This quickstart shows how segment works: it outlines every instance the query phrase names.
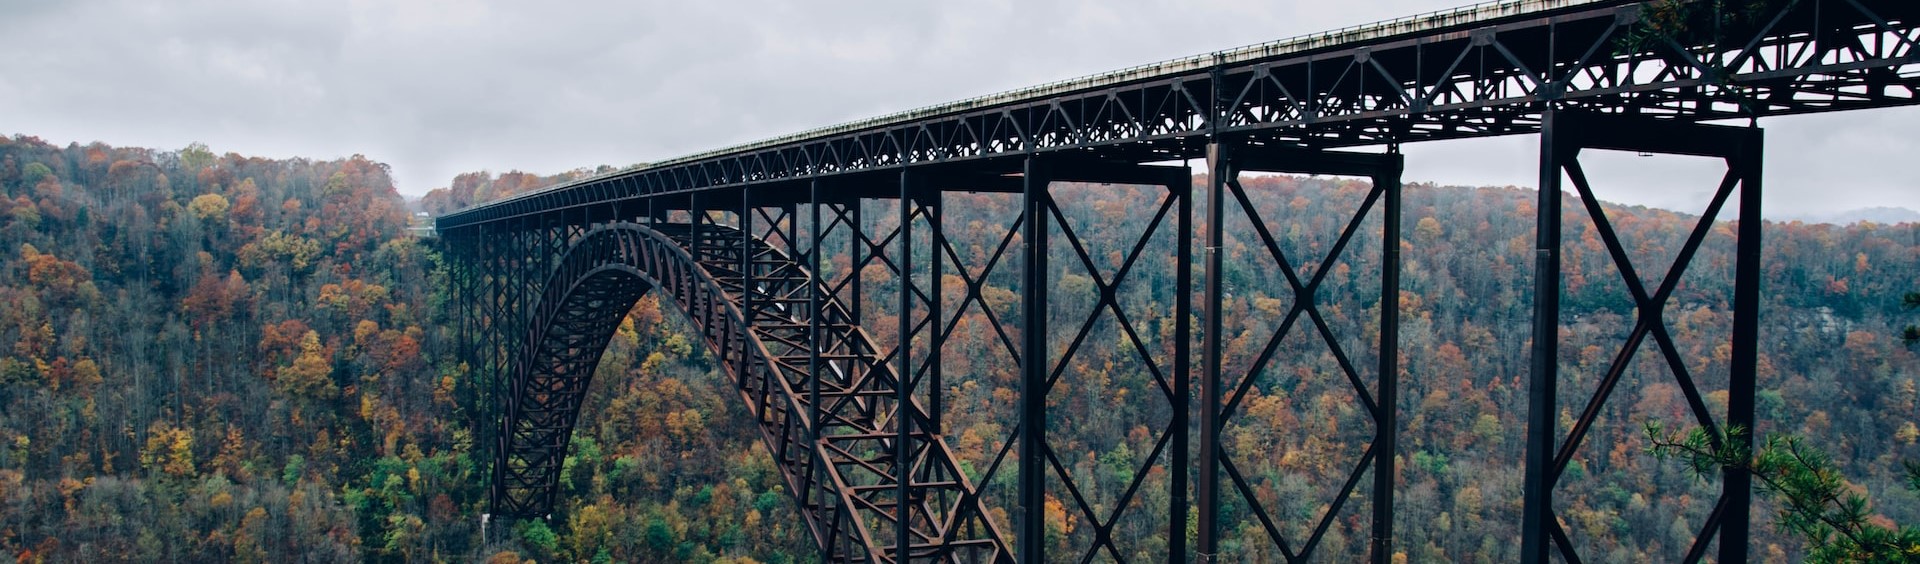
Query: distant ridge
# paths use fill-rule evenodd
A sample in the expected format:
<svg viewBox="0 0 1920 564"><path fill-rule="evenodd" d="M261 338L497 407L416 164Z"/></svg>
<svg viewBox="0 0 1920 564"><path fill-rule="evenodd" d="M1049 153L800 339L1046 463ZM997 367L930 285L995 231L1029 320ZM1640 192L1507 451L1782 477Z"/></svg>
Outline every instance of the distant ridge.
<svg viewBox="0 0 1920 564"><path fill-rule="evenodd" d="M1784 215L1778 218L1781 221L1801 221L1807 223L1826 223L1844 225L1862 222L1870 222L1882 224L1912 223L1920 222L1920 212L1908 208L1879 206L1824 214L1798 214Z"/></svg>

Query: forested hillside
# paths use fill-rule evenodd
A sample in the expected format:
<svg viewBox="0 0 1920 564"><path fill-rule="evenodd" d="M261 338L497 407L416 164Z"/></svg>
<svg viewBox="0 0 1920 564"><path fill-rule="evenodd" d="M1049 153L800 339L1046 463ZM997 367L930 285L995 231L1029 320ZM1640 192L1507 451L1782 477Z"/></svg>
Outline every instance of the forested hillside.
<svg viewBox="0 0 1920 564"><path fill-rule="evenodd" d="M407 216L384 166L366 159L273 161L191 148L160 151L0 137L0 553L28 562L99 561L811 561L811 542L741 406L673 308L646 297L627 318L599 369L563 480L563 499L552 523L482 524L484 453L473 444L479 382L458 363L438 243L407 234ZM1413 561L1517 561L1534 193L1526 190L1414 186L1406 188L1400 548ZM1897 460L1920 459L1920 363L1893 328L1914 322L1898 301L1920 276L1920 226L1785 224L1767 226L1759 430L1800 433L1828 449L1889 519L1920 522L1920 500L1898 485ZM1560 489L1558 506L1576 543L1595 561L1671 561L1697 531L1718 486L1644 453L1642 422L1691 423L1686 404L1652 344L1644 345ZM1356 461L1371 429L1319 336L1297 326L1242 401L1225 446L1294 544ZM1055 392L1051 448L1094 507L1109 510L1137 472L1149 477L1119 525L1121 556L1131 559L1164 551L1165 458L1145 469L1169 406L1117 321L1096 322ZM960 313L961 336L945 349L949 442L976 473L1004 446L1018 374L984 312L1017 333L1017 266L987 276L982 303ZM1563 420L1571 421L1634 322L1624 288L1580 208L1569 201ZM1665 313L1681 358L1706 390L1725 388L1732 260L1731 227L1717 226ZM1366 185L1337 179L1248 178L1250 197L1288 253L1311 257L1329 248ZM1292 303L1246 223L1227 223L1228 371L1245 373ZM1092 260L1109 273L1155 212L1153 192L1125 187L1056 186L1066 224L1098 251ZM1371 322L1378 317L1378 242L1362 236L1327 275L1320 312L1356 366L1372 366ZM1149 350L1162 350L1172 336L1170 237L1155 237L1116 302ZM950 194L945 221L964 267L983 264L1020 206L1009 196ZM1641 274L1655 283L1696 218L1672 211L1609 206ZM421 204L436 214L572 176L464 174ZM1090 274L1068 255L1058 255L1053 323L1073 330L1094 306ZM1264 531L1241 504L1229 504L1228 560L1272 560ZM1337 562L1365 550L1365 501L1352 499L1319 548ZM1091 528L1076 501L1056 492L1050 539L1062 552L1088 543ZM1786 562L1800 553L1797 542L1764 525L1755 528L1757 558ZM889 294L879 288L869 304L883 322ZM1004 471L987 488L994 497L1011 492ZM1708 392L1706 402L1723 410L1725 393Z"/></svg>
<svg viewBox="0 0 1920 564"><path fill-rule="evenodd" d="M357 156L337 161L270 160L209 153L203 146L167 152L95 145L55 147L27 136L0 141L0 408L0 551L23 561L238 561L469 560L516 548L542 560L600 553L587 525L557 527L573 534L495 529L502 546L483 546L479 517L486 497L471 445L473 381L454 363L437 252L406 232L404 207L383 165ZM582 457L607 459L610 472L578 477L579 499L605 504L604 527L630 526L652 552L617 552L620 559L750 555L776 561L781 553L803 553L784 496L766 496L769 466L745 427L724 416L723 395L684 338L668 338L657 313L617 339L608 361L647 377L606 380L600 405L627 427L608 427L597 449L591 439L576 441ZM464 178L490 187L495 179L483 174ZM592 520L592 509L567 513Z"/></svg>

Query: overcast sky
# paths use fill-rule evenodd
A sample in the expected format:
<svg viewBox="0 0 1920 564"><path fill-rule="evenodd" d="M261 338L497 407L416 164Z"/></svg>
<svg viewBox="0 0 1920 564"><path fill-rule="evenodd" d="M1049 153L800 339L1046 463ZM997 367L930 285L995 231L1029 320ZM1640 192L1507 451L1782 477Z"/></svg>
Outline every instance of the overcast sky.
<svg viewBox="0 0 1920 564"><path fill-rule="evenodd" d="M0 134L32 134L56 143L92 142L171 149L202 141L217 151L276 157L334 158L359 153L391 165L401 193L420 195L463 171L519 169L547 173L585 166L653 161L865 117L1140 64L1455 6L1461 0L1232 1L1228 0L850 1L666 1L520 2L477 0L302 2L275 0L96 1L0 0ZM1920 110L1900 109L1763 120L1768 129L1768 214L1819 213L1882 205L1920 209L1920 191L1901 169L1916 156ZM1409 145L1407 180L1476 185L1533 185L1537 139L1524 137ZM1716 176L1686 159L1619 157L1591 167L1603 199L1698 210Z"/></svg>

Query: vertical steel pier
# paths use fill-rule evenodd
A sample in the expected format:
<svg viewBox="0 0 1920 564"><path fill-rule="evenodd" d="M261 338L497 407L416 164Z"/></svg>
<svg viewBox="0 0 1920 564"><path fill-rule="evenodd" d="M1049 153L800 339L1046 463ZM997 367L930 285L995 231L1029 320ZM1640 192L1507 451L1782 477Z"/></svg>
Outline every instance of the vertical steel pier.
<svg viewBox="0 0 1920 564"><path fill-rule="evenodd" d="M1637 351L1650 336L1685 397L1696 424L1717 434L1738 428L1742 448L1752 449L1762 227L1760 198L1763 133L1760 128L1693 124L1635 116L1555 110L1545 113L1541 135L1541 170L1535 267L1535 291L1522 532L1523 559L1530 563L1546 562L1553 552L1570 562L1580 561L1577 546L1556 516L1553 492ZM1579 158L1582 149L1632 151L1647 155L1682 155L1718 158L1727 168L1706 210L1671 265L1661 265L1666 274L1650 293L1594 193ZM1563 180L1570 181L1635 304L1635 325L1566 436L1557 429L1559 365ZM1719 419L1711 413L1661 314L1723 207L1735 192L1739 192L1732 330L1726 339L1731 351L1727 412ZM1746 470L1731 468L1723 472L1722 493L1683 560L1701 562L1711 542L1718 540L1720 562L1747 562L1751 509L1751 477Z"/></svg>
<svg viewBox="0 0 1920 564"><path fill-rule="evenodd" d="M1197 488L1199 527L1197 559L1211 562L1219 552L1223 486L1231 487L1266 532L1268 538L1290 562L1311 558L1317 545L1347 499L1359 489L1362 472L1372 473L1370 561L1390 563L1393 555L1393 497L1398 427L1397 411L1401 185L1403 159L1394 146L1389 153L1378 154L1263 146L1226 141L1214 143L1206 149L1209 163L1206 245L1205 327L1204 331L1199 468ZM1374 438L1307 538L1285 538L1270 511L1258 501L1246 476L1233 462L1235 456L1221 449L1221 432L1261 372L1274 358L1275 348L1302 317L1321 335L1374 424ZM1322 257L1288 257L1238 178L1243 171L1364 177L1371 181L1372 187L1314 273L1305 279L1294 272L1300 261ZM1224 331L1222 251L1227 221L1243 217L1226 213L1226 200L1233 199L1288 285L1278 293L1293 296L1293 307L1246 374L1223 374L1225 359L1221 344ZM1358 368L1351 364L1319 310L1316 294L1330 263L1341 256L1377 203L1380 207L1381 227L1379 348L1371 390Z"/></svg>

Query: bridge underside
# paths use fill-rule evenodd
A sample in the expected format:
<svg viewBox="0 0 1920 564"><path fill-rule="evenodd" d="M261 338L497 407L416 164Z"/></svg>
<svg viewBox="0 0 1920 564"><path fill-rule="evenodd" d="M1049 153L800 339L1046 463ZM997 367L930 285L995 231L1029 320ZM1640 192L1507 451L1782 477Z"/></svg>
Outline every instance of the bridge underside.
<svg viewBox="0 0 1920 564"><path fill-rule="evenodd" d="M1400 196L1402 142L1536 132L1541 140L1529 402L1521 544L1525 562L1579 561L1583 535L1560 517L1555 496L1634 358L1654 356L1684 397L1695 423L1710 430L1753 429L1761 236L1761 130L1699 122L1920 103L1920 4L1902 0L1769 1L1711 14L1620 0L1598 0L1359 42L1326 44L943 112L907 115L598 177L450 215L437 223L454 261L471 364L496 382L495 512L533 518L554 511L558 471L592 370L619 317L646 290L682 308L733 380L828 561L1200 560L1221 554L1228 529L1275 560L1355 559L1322 546L1334 526L1364 537L1369 560L1393 561L1399 427L1399 309L1403 248ZM1281 342L1304 338L1334 366L1322 371L1364 419L1332 475L1306 515L1273 506L1271 474L1253 467L1276 453L1237 451L1221 431L1242 424L1262 373L1279 370ZM1717 158L1728 170L1675 261L1640 273L1596 198L1579 157L1593 149ZM1562 430L1560 329L1562 186L1571 185L1630 296L1635 325ZM1118 350L1150 381L1138 420L1143 443L1110 484L1076 471L1050 432L1075 421L1050 405L1087 394L1079 361L1090 349ZM1732 311L1724 387L1702 382L1709 369L1678 354L1663 312L1723 208L1737 220ZM1262 171L1359 177L1372 181L1320 247L1303 257L1270 222L1288 211L1262 208L1239 174ZM1751 476L1729 469L1683 560L1748 561ZM1059 182L1125 185L1154 218L1119 240L1093 241ZM945 403L950 389L989 378L1018 382L999 419L956 429ZM1222 343L1235 291L1275 296L1283 305L1252 351ZM980 193L1015 200L1015 211L983 241L955 243L946 218ZM1363 264L1378 290L1333 301L1323 289L1332 263ZM1222 265L1226 235L1261 248L1259 265ZM1003 363L993 368L948 353L963 338ZM1329 324L1330 309L1378 312L1358 328ZM1714 23L1695 32L1647 33L1650 24ZM1142 271L1153 269L1174 287L1141 289ZM1229 288L1228 266L1265 277ZM1206 176L1163 163L1205 158ZM1128 296L1144 290L1161 296L1149 312ZM1333 147L1386 146L1374 154ZM1048 527L1063 515L1079 527Z"/></svg>

